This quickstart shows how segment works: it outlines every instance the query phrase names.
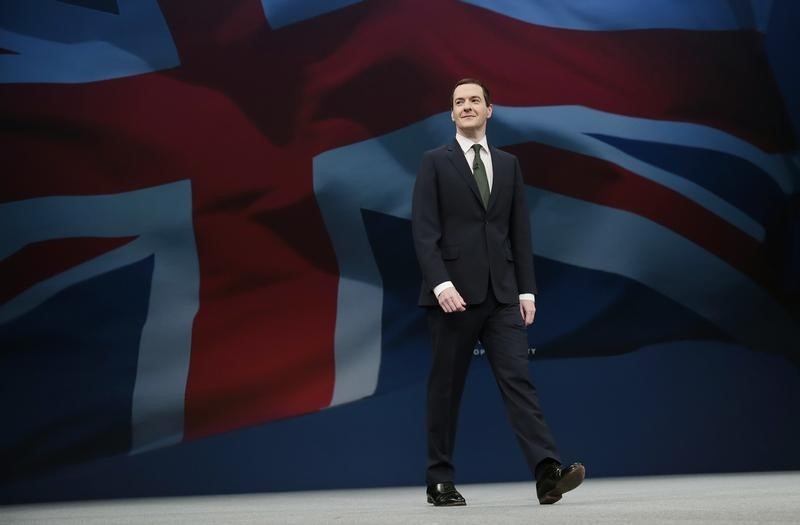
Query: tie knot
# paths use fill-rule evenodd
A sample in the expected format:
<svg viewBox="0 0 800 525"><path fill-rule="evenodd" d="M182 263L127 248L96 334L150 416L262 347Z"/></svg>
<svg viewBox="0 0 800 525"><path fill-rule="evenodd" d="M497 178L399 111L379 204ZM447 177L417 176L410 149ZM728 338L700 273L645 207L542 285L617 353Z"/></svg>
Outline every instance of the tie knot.
<svg viewBox="0 0 800 525"><path fill-rule="evenodd" d="M472 147L472 149L474 149L476 155L479 154L482 147L480 144L474 144Z"/></svg>

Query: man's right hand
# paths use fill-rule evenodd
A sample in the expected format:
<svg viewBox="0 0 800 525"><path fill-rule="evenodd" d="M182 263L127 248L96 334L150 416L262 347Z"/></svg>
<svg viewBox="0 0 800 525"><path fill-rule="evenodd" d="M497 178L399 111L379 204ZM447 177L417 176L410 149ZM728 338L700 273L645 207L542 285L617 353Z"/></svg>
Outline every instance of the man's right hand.
<svg viewBox="0 0 800 525"><path fill-rule="evenodd" d="M466 307L466 303L454 287L448 287L439 294L437 298L440 306L445 313L460 312L465 311Z"/></svg>

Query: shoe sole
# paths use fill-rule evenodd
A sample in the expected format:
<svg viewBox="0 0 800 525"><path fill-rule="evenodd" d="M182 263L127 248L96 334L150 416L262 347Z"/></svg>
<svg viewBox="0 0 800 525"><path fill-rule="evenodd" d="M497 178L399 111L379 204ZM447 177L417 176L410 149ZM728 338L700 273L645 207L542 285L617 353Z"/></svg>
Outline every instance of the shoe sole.
<svg viewBox="0 0 800 525"><path fill-rule="evenodd" d="M560 479L554 488L539 499L540 504L552 504L557 502L561 499L563 494L576 488L585 480L585 467L580 465Z"/></svg>
<svg viewBox="0 0 800 525"><path fill-rule="evenodd" d="M428 503L438 507L447 507L462 506L466 506L466 501L449 503L436 504L431 496L427 496L427 501Z"/></svg>

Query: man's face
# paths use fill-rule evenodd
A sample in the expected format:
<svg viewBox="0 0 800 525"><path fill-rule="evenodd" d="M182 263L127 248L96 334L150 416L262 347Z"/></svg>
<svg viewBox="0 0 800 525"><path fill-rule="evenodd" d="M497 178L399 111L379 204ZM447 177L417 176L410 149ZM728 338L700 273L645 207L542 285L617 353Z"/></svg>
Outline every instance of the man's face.
<svg viewBox="0 0 800 525"><path fill-rule="evenodd" d="M463 84L456 87L453 96L452 118L456 125L457 129L465 135L470 135L485 128L486 120L492 115L492 105L487 106L484 98L483 89L478 84Z"/></svg>

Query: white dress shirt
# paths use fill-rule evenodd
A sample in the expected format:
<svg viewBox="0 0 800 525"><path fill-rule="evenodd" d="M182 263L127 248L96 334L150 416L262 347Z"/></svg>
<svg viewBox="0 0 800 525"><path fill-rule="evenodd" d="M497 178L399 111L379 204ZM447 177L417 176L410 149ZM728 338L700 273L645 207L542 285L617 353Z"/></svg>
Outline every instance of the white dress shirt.
<svg viewBox="0 0 800 525"><path fill-rule="evenodd" d="M481 145L480 153L481 159L485 167L487 177L490 191L493 185L493 166L485 134L478 143L461 135L457 134L456 139L465 156L470 169L472 169L475 155L473 145L477 143ZM443 290L454 286L451 281L446 281L436 286L433 291L437 298ZM519 295L519 300L526 300L535 301L535 296L531 293L524 293Z"/></svg>
<svg viewBox="0 0 800 525"><path fill-rule="evenodd" d="M481 144L480 156L484 164L490 190L490 192L493 186L493 167L491 158L485 134L479 142L473 142L472 140L457 134L456 139L462 150L471 169L473 168L474 162L475 152L473 148L474 144Z"/></svg>

